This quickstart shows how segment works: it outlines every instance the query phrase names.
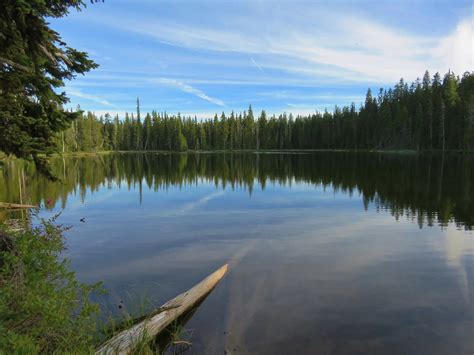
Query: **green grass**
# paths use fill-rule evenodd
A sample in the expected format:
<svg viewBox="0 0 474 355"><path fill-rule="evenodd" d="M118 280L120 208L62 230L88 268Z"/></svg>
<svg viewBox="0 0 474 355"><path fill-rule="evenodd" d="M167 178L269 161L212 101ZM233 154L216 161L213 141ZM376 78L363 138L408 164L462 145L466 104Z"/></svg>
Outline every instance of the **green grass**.
<svg viewBox="0 0 474 355"><path fill-rule="evenodd" d="M171 354L180 353L193 345L190 340L192 336L192 330L185 328L186 323L194 313L194 309L186 313L178 319L174 321L154 339L149 334L145 333L138 339L134 342L132 354ZM159 309L159 307L150 303L150 298L145 295L138 301L131 297L127 304L131 304L131 308L128 312L124 304L124 310L120 316L116 317L111 316L99 326L99 330L101 343L117 335L122 331L128 329L137 324L158 314L160 311L150 312L149 309Z"/></svg>
<svg viewBox="0 0 474 355"><path fill-rule="evenodd" d="M70 269L69 261L60 256L65 247L62 234L64 227L54 225L54 220L43 221L38 227L31 228L27 226L18 232L6 231L3 227L0 233L0 353L23 354L56 353L93 353L96 344L98 332L96 318L99 311L98 305L89 301L92 292L102 292L101 284L87 285L78 282L74 273Z"/></svg>
<svg viewBox="0 0 474 355"><path fill-rule="evenodd" d="M131 308L128 312L124 304L123 306L123 310L119 316L113 316L109 315L108 319L99 323L99 343L103 343L107 340L115 336L121 332L148 318L152 317L154 313L151 314L147 311L152 308L148 297L145 294L139 301L130 297L129 303L132 309ZM144 333L140 338L135 341L133 353L140 354L154 354L159 352L158 347L153 343L151 338L148 334Z"/></svg>
<svg viewBox="0 0 474 355"><path fill-rule="evenodd" d="M163 350L172 352L173 354L180 353L185 350L192 345L191 341L187 340L192 337L192 330L186 329L184 326L184 324L178 321L174 321L167 329L169 340Z"/></svg>
<svg viewBox="0 0 474 355"><path fill-rule="evenodd" d="M62 256L66 247L63 235L65 228L55 223L56 217L50 220L42 220L39 226L31 227L25 223L18 231L10 230L7 225L0 225L0 354L54 354L58 353L79 354L93 354L99 345L120 332L149 317L154 316L156 312L143 316L153 307L145 295L139 301L130 299L131 309L126 311L125 305L120 316L110 317L102 322L99 317L99 306L90 300L93 293L105 293L101 284L87 285L77 281L75 273L71 270L69 261ZM167 335L172 339L165 344L153 341L147 333L135 342L133 354L155 354L168 349L174 351L175 347L189 346L188 342L182 339L187 332L178 321L167 329Z"/></svg>

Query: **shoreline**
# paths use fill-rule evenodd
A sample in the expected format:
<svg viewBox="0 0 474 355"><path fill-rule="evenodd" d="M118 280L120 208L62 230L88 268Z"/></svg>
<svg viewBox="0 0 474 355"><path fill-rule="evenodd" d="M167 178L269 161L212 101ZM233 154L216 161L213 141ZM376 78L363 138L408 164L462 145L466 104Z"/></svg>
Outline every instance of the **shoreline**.
<svg viewBox="0 0 474 355"><path fill-rule="evenodd" d="M474 154L474 150L424 150L402 149L259 149L261 150L253 149L217 149L215 150L194 150L180 151L158 150L123 150L109 151L87 152L80 152L56 153L50 156L53 157L71 157L94 156L114 154L144 154L148 153L163 154L192 154L239 153L270 154L289 154L312 153L329 153L333 152L352 153L368 153L391 154Z"/></svg>
<svg viewBox="0 0 474 355"><path fill-rule="evenodd" d="M474 150L424 150L402 149L259 149L237 149L233 150L227 149L219 149L217 150L194 150L180 151L158 150L116 150L89 152L76 152L54 153L48 156L51 158L66 157L90 157L114 154L144 154L148 153L161 154L189 154L242 153L269 154L291 154L335 152L352 153L367 153L390 154L449 154L474 154ZM0 162L19 159L12 155L6 155L0 152Z"/></svg>

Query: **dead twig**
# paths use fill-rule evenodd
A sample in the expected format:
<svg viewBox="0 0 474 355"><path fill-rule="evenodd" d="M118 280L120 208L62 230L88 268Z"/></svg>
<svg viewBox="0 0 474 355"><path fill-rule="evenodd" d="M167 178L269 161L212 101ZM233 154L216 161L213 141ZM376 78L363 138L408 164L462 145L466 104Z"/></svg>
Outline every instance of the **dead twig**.
<svg viewBox="0 0 474 355"><path fill-rule="evenodd" d="M188 341L182 340L175 340L177 341L173 341L173 345L185 345L189 347L192 346L192 343Z"/></svg>

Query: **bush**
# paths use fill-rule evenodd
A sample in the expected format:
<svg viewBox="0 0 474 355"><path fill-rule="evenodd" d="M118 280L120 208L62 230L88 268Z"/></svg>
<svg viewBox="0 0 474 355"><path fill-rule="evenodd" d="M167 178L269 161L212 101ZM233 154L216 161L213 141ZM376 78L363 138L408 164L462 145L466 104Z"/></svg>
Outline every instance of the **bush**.
<svg viewBox="0 0 474 355"><path fill-rule="evenodd" d="M97 335L96 315L99 311L98 305L90 302L91 292L102 292L100 284L88 286L77 281L75 273L70 270L70 262L60 254L66 249L63 234L65 228L55 225L53 220L43 220L38 227L29 227L19 232L6 232L0 229L0 352L25 354L46 353L93 353Z"/></svg>

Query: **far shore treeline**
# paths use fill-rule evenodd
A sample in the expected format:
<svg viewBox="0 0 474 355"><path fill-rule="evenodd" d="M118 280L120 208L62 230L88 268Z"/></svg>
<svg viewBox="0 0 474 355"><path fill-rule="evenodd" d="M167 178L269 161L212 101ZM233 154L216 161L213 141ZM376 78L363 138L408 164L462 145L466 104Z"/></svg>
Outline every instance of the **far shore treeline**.
<svg viewBox="0 0 474 355"><path fill-rule="evenodd" d="M60 152L115 150L161 150L176 151L197 150L280 149L363 149L470 150L474 149L474 74L466 71L461 78L450 71L443 78L437 73L432 78L427 71L424 76L409 85L402 79L392 88L374 93L369 89L364 103L359 109L353 104L341 108L336 106L333 112L318 112L304 116L287 115L269 116L264 111L256 114L251 107L242 113L221 114L207 120L155 112L141 114L138 98L136 113L127 114L123 117L106 115L98 117L89 111L73 121L69 128L56 138Z"/></svg>

